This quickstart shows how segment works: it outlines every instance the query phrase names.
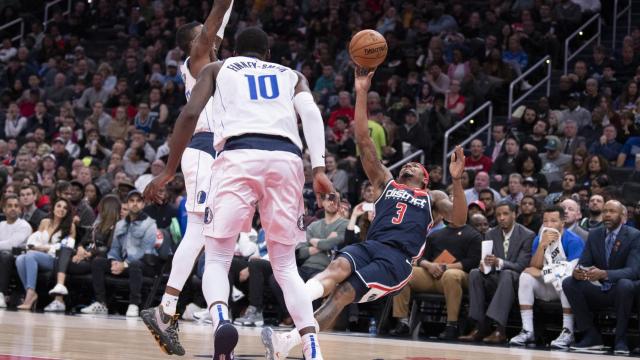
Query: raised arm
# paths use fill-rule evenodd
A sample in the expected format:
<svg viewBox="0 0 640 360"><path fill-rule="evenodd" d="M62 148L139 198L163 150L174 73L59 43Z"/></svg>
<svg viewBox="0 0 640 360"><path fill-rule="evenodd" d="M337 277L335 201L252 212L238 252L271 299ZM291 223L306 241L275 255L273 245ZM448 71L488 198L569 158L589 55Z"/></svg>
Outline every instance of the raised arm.
<svg viewBox="0 0 640 360"><path fill-rule="evenodd" d="M462 184L461 177L464 170L465 157L462 147L456 146L455 150L451 157L451 161L449 169L452 178L453 190L453 202L443 191L431 191L431 196L433 204L433 210L436 212L455 227L461 227L465 225L467 221L467 207L466 198Z"/></svg>
<svg viewBox="0 0 640 360"><path fill-rule="evenodd" d="M182 155L189 142L197 124L198 118L204 107L212 95L215 88L215 80L223 62L216 62L208 65L203 68L193 89L190 99L184 107L179 116L174 127L174 131L168 144L170 149L169 157L165 169L156 177L152 181L147 187L144 192L145 199L148 201L159 202L157 195L159 189L164 187L174 177Z"/></svg>
<svg viewBox="0 0 640 360"><path fill-rule="evenodd" d="M320 207L322 203L320 197L321 195L335 192L333 185L325 173L325 150L324 123L318 107L315 102L311 93L307 79L300 72L295 72L298 77L298 81L295 90L294 101L294 107L301 119L305 139L309 149L311 164L313 171L313 186L317 199L317 203Z"/></svg>
<svg viewBox="0 0 640 360"><path fill-rule="evenodd" d="M371 85L371 80L374 74L373 70L358 67L355 71L355 89L356 93L355 116L355 135L356 143L359 149L362 166L368 178L374 186L377 196L385 184L393 178L390 172L378 159L375 146L370 136L368 126L367 96Z"/></svg>
<svg viewBox="0 0 640 360"><path fill-rule="evenodd" d="M233 4L233 0L215 0L211 10L203 25L201 32L195 39L190 51L189 70L194 77L198 77L200 71L209 63L217 60L217 50L222 40L224 29L229 19Z"/></svg>

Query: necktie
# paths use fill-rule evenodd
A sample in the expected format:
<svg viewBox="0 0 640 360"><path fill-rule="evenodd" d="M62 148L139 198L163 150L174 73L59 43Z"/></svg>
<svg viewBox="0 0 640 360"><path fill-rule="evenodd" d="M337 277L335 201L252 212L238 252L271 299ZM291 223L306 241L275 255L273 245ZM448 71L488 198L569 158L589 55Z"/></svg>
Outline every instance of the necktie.
<svg viewBox="0 0 640 360"><path fill-rule="evenodd" d="M565 154L570 154L570 151L571 139L567 139L566 142L566 143L564 151Z"/></svg>
<svg viewBox="0 0 640 360"><path fill-rule="evenodd" d="M615 240L614 232L610 232L607 237L605 243L605 257L607 268L609 267L609 262ZM612 284L611 282L607 280L603 280L601 283L601 290L603 291L607 291L611 289L612 288Z"/></svg>
<svg viewBox="0 0 640 360"><path fill-rule="evenodd" d="M507 257L508 250L509 246L509 243L510 237L507 237L505 234L505 238L503 243L504 251L504 255L506 259Z"/></svg>
<svg viewBox="0 0 640 360"><path fill-rule="evenodd" d="M495 162L500 153L500 148L501 148L499 144L497 142L494 146L493 152L492 155L492 161Z"/></svg>

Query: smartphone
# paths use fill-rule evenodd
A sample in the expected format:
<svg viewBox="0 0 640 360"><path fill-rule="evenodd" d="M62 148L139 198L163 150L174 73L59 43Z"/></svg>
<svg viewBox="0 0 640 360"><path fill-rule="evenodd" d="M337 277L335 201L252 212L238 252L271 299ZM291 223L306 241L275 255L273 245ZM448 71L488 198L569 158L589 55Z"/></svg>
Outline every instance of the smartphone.
<svg viewBox="0 0 640 360"><path fill-rule="evenodd" d="M373 203L365 202L362 207L363 211L367 212L372 211L374 211L374 205Z"/></svg>

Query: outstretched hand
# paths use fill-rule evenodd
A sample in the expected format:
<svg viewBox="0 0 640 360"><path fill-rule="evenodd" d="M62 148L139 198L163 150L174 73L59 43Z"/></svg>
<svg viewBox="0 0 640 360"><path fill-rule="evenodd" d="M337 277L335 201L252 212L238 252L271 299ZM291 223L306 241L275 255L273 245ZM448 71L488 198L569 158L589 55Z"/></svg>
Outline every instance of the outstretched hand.
<svg viewBox="0 0 640 360"><path fill-rule="evenodd" d="M368 92L371 86L371 81L373 76L375 72L375 69L364 68L359 66L357 66L355 70L355 84L354 82L356 92Z"/></svg>
<svg viewBox="0 0 640 360"><path fill-rule="evenodd" d="M322 196L327 194L334 193L335 191L334 187L331 181L327 176L323 169L322 171L315 171L313 181L313 188L316 195L316 202L318 207L322 209Z"/></svg>
<svg viewBox="0 0 640 360"><path fill-rule="evenodd" d="M159 195L161 189L163 189L169 182L173 180L175 173L171 173L163 171L159 175L154 178L147 186L144 191L143 195L146 202L160 203L164 200Z"/></svg>
<svg viewBox="0 0 640 360"><path fill-rule="evenodd" d="M451 156L451 161L449 167L449 171L453 179L460 179L464 171L465 165L465 158L464 151L461 146L457 145L455 148L454 152Z"/></svg>

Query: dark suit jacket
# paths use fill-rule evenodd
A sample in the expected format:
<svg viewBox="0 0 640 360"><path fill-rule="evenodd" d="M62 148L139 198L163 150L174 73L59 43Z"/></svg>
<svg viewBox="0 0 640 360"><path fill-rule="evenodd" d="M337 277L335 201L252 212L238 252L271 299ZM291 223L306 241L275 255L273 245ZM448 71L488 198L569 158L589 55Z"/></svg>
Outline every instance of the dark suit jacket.
<svg viewBox="0 0 640 360"><path fill-rule="evenodd" d="M33 231L34 231L38 230L41 220L47 217L47 213L44 211L40 209L36 209L28 221L28 222L31 226Z"/></svg>
<svg viewBox="0 0 640 360"><path fill-rule="evenodd" d="M496 145L496 144L492 139L492 141L491 145L487 146L485 149L484 155L485 155L491 158L493 154L494 149ZM501 155L505 154L505 146L504 146L506 141L503 141L502 145L500 147L499 155Z"/></svg>
<svg viewBox="0 0 640 360"><path fill-rule="evenodd" d="M511 236L506 256L505 257L503 244L504 240L503 232L500 227L495 227L488 231L485 237L488 240L493 240L493 254L497 257L503 260L503 270L512 270L518 273L522 272L529 265L531 258L532 243L535 237L535 233L520 224L515 223L515 227Z"/></svg>
<svg viewBox="0 0 640 360"><path fill-rule="evenodd" d="M588 147L586 143L586 139L584 137L580 136L576 136L572 141L569 147L569 151L565 154L572 155L578 148L583 147L586 151ZM568 139L562 138L561 143L560 151L564 153L565 148L567 140Z"/></svg>
<svg viewBox="0 0 640 360"><path fill-rule="evenodd" d="M623 224L614 244L609 261L609 265L606 264L606 251L605 247L606 237L606 228L602 226L591 230L578 264L586 267L594 266L599 269L608 271L608 281L615 283L621 279L627 279L634 280L638 279L638 272L640 264L640 231Z"/></svg>

